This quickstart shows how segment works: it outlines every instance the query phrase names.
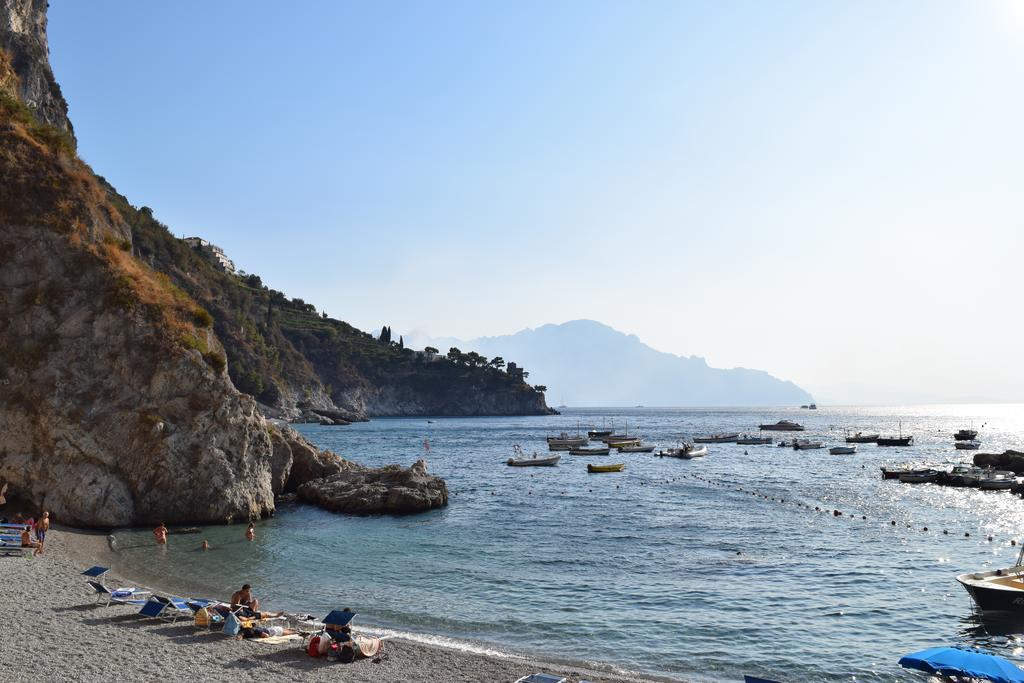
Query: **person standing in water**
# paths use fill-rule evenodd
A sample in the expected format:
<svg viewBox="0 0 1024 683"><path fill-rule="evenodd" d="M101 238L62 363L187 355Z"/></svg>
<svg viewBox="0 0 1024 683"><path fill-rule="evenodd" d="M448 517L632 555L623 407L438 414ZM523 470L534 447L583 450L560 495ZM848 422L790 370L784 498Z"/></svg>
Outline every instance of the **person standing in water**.
<svg viewBox="0 0 1024 683"><path fill-rule="evenodd" d="M250 522L246 531L245 536L247 540L252 541L255 539L255 533L254 524Z"/></svg>
<svg viewBox="0 0 1024 683"><path fill-rule="evenodd" d="M155 537L157 545L166 545L167 539L168 529L162 521L159 526L154 529L153 533Z"/></svg>
<svg viewBox="0 0 1024 683"><path fill-rule="evenodd" d="M210 550L210 546L207 540L203 539L201 546L201 550L206 551Z"/></svg>
<svg viewBox="0 0 1024 683"><path fill-rule="evenodd" d="M40 555L43 553L45 542L45 538L50 526L49 511L44 511L41 519L36 522L36 536L38 543L38 547L35 553Z"/></svg>

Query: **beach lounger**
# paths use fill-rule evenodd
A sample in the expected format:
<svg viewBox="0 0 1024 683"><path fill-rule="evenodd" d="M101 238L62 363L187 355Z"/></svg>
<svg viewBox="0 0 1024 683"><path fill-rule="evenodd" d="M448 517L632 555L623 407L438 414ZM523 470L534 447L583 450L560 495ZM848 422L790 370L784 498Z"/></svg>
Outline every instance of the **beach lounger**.
<svg viewBox="0 0 1024 683"><path fill-rule="evenodd" d="M21 553L23 555L27 555L31 556L35 550L35 546L22 546L19 539L16 543L0 542L0 552L7 554Z"/></svg>
<svg viewBox="0 0 1024 683"><path fill-rule="evenodd" d="M143 605L148 602L148 598L139 597L145 595L149 595L149 591L143 591L133 588L124 588L113 590L110 589L103 584L97 581L88 580L86 583L94 590L97 604L102 603L106 606L112 604Z"/></svg>
<svg viewBox="0 0 1024 683"><path fill-rule="evenodd" d="M564 677L543 673L534 673L519 679L514 683L566 683L567 679Z"/></svg>
<svg viewBox="0 0 1024 683"><path fill-rule="evenodd" d="M146 603L140 611L140 615L172 622L183 616L192 616L193 612L188 606L187 602L181 599L170 598L154 595L148 599Z"/></svg>
<svg viewBox="0 0 1024 683"><path fill-rule="evenodd" d="M85 570L80 574L94 578L100 577L104 574L109 571L109 568L100 566L94 566Z"/></svg>

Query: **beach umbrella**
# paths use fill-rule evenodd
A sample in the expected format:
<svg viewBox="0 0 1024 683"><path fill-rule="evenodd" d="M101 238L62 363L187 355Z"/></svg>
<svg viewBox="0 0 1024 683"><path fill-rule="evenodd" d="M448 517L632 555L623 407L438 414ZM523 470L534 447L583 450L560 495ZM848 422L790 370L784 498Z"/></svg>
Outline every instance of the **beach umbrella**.
<svg viewBox="0 0 1024 683"><path fill-rule="evenodd" d="M992 681L996 683L1024 683L1024 671L1007 659L973 648L938 647L907 654L898 661L901 666L943 676L967 676Z"/></svg>
<svg viewBox="0 0 1024 683"><path fill-rule="evenodd" d="M333 610L324 618L323 623L326 625L342 627L348 625L356 614L350 610L346 609L344 610Z"/></svg>

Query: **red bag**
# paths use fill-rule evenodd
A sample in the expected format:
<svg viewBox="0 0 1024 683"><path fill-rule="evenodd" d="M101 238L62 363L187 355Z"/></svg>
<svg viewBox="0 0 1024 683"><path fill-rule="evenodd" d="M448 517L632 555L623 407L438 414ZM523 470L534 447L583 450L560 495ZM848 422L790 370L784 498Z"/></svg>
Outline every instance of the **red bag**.
<svg viewBox="0 0 1024 683"><path fill-rule="evenodd" d="M331 639L327 636L323 634L311 636L307 646L307 654L312 657L318 657L323 656L327 652L331 645Z"/></svg>

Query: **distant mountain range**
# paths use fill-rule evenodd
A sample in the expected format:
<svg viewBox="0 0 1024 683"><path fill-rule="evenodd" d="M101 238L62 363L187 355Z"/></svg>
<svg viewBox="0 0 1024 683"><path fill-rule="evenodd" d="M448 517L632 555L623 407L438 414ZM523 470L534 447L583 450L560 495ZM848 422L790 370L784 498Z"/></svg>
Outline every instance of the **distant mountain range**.
<svg viewBox="0 0 1024 683"><path fill-rule="evenodd" d="M776 378L764 371L743 368L723 369L709 367L703 358L695 356L686 357L658 351L642 343L636 335L627 335L599 322L588 320L576 320L560 324L550 324L509 335L465 340L450 338L429 338L414 334L407 335L408 344L415 347L434 346L445 354L452 345L464 352L474 351L488 357L500 356L527 369L530 384L547 386L548 403L575 406L723 406L798 405L812 402L814 397L794 383Z"/></svg>

